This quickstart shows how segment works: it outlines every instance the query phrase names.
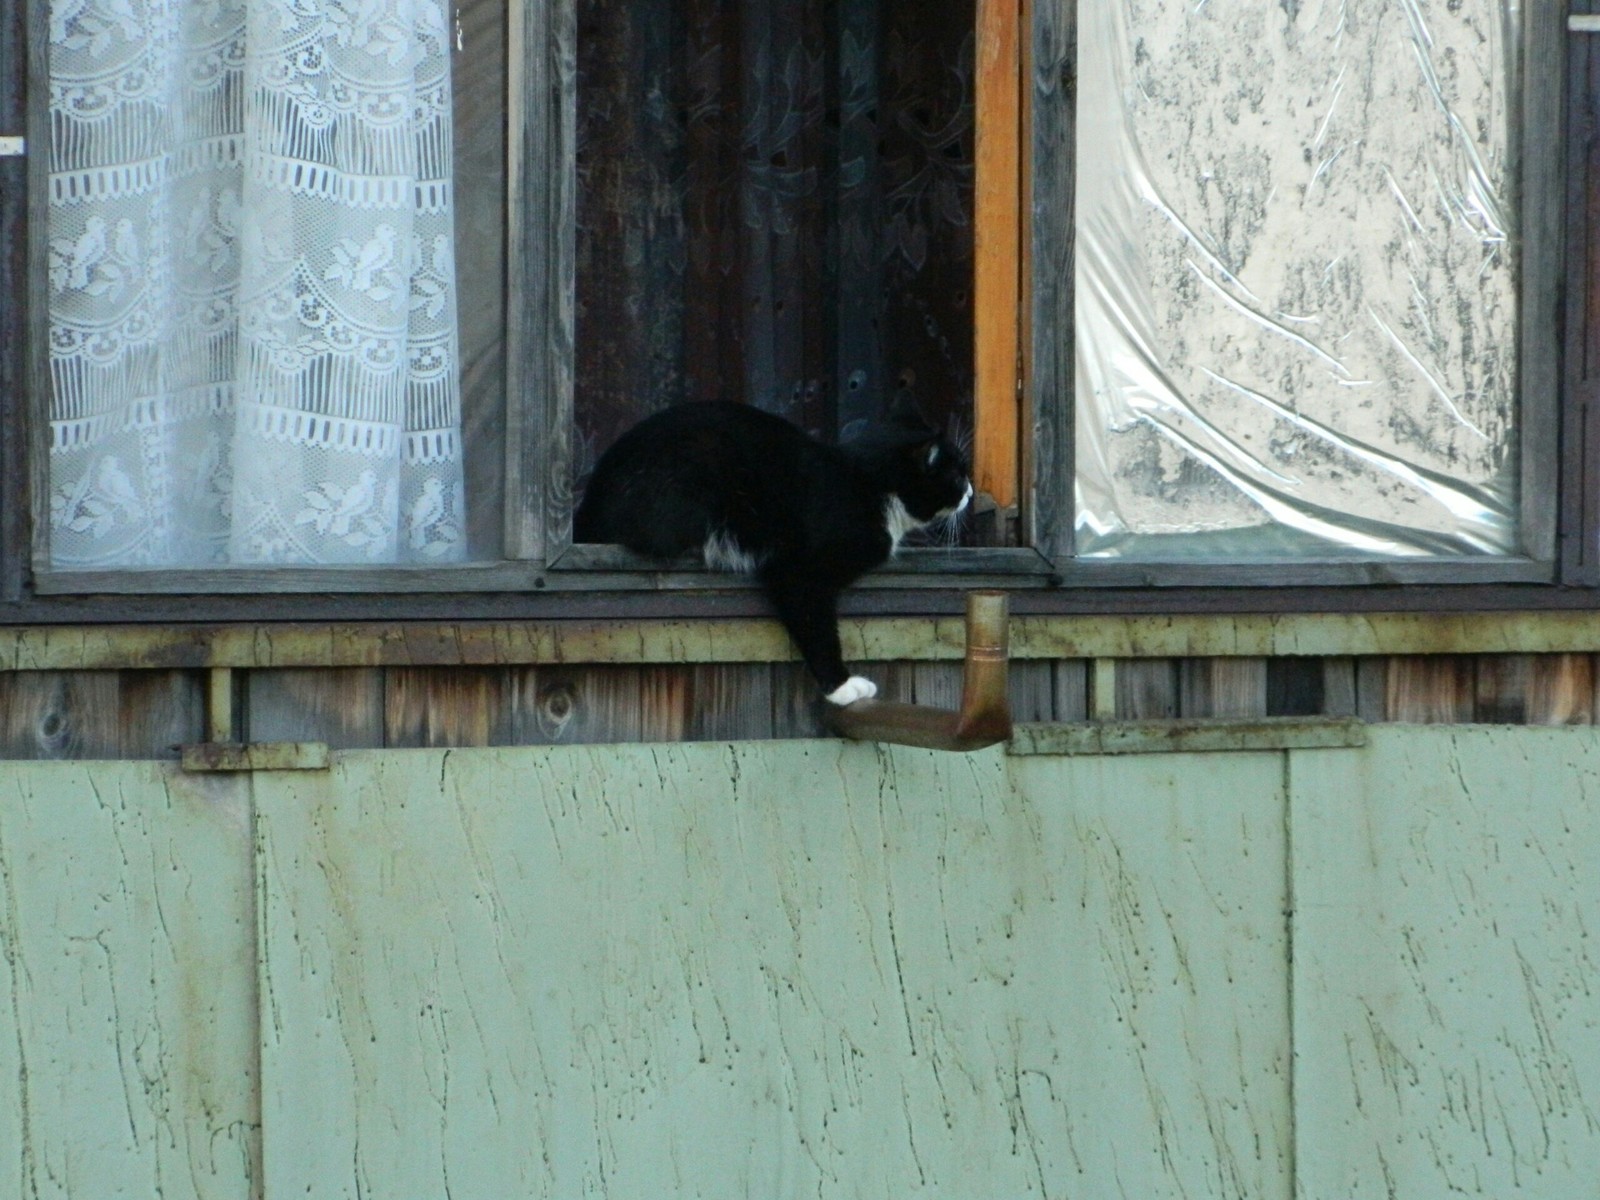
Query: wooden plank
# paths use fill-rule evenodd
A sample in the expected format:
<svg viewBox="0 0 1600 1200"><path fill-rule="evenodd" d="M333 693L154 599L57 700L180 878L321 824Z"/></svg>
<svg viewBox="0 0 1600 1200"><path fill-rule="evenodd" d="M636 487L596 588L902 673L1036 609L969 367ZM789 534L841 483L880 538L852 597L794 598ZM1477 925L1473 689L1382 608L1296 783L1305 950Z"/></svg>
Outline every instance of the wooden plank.
<svg viewBox="0 0 1600 1200"><path fill-rule="evenodd" d="M1052 664L1054 699L1054 719L1060 721L1080 721L1089 719L1091 698L1090 675L1091 661L1081 660L1061 660ZM1111 688L1114 703L1114 677Z"/></svg>
<svg viewBox="0 0 1600 1200"><path fill-rule="evenodd" d="M1074 514L1071 485L1073 466L1074 315L1076 8L1075 0L1032 0L1031 75L1031 190L1030 219L1031 294L1027 445L1031 462L1031 491L1025 523L1025 540L1061 566L1072 556Z"/></svg>
<svg viewBox="0 0 1600 1200"><path fill-rule="evenodd" d="M1587 983L1593 976L1592 930L1600 923L1600 884L1592 868L1600 821L1588 784L1600 771L1600 748L1589 730L1436 729L1373 727L1369 749L1355 755L1290 756L1294 863L1293 974L1298 1194L1310 1200L1395 1196L1581 1197L1593 1194L1600 1144L1594 1085L1600 1078L1600 994Z"/></svg>
<svg viewBox="0 0 1600 1200"><path fill-rule="evenodd" d="M30 342L37 329L33 319L41 277L31 273L34 263L28 216L34 197L30 187L30 165L27 158L0 157L0 295L9 298L0 309L0 345L8 349L0 355L0 602L13 603L24 597L27 572L31 562L29 444L33 391L30 371L36 366L38 351ZM12 136L32 133L28 100L32 87L27 50L48 36L48 15L34 6L12 3L0 7L0 134Z"/></svg>
<svg viewBox="0 0 1600 1200"><path fill-rule="evenodd" d="M503 668L458 667L442 669L390 668L384 674L384 745L391 747L481 747L506 744L510 727L509 676Z"/></svg>
<svg viewBox="0 0 1600 1200"><path fill-rule="evenodd" d="M1242 755L1225 777L1184 756L1108 761L1009 760L997 751L955 756L827 741L765 744L345 754L328 778L283 775L257 780L263 917L262 990L274 1018L262 1030L266 1194L343 1196L453 1195L825 1195L833 1197L1119 1194L1174 1200L1206 1180L1232 1180L1242 1196L1289 1196L1283 766L1278 756Z"/></svg>
<svg viewBox="0 0 1600 1200"><path fill-rule="evenodd" d="M975 360L973 480L976 490L988 493L1002 509L1018 503L1018 389L1021 245L1021 8L1019 0L976 0L976 187L974 225L975 279L973 312Z"/></svg>
<svg viewBox="0 0 1600 1200"><path fill-rule="evenodd" d="M606 742L635 742L642 739L644 723L643 669L634 665L516 669L510 672L508 743L513 745Z"/></svg>
<svg viewBox="0 0 1600 1200"><path fill-rule="evenodd" d="M122 734L118 724L121 707L119 673L112 671L24 672L0 673L0 758L25 759L112 759L122 754Z"/></svg>
<svg viewBox="0 0 1600 1200"><path fill-rule="evenodd" d="M1014 722L1033 722L1058 720L1056 713L1056 676L1054 664L1044 661L1011 663L1008 669L1008 700Z"/></svg>
<svg viewBox="0 0 1600 1200"><path fill-rule="evenodd" d="M12 1197L166 1197L170 1200L240 1200L259 1195L261 1161L251 815L247 781L185 778L170 765L149 763L13 764L0 774L0 999L0 1148L0 1194Z"/></svg>
<svg viewBox="0 0 1600 1200"><path fill-rule="evenodd" d="M1320 711L1330 716L1356 716L1358 705L1356 659L1348 657L1335 657L1321 660L1323 701Z"/></svg>
<svg viewBox="0 0 1600 1200"><path fill-rule="evenodd" d="M506 412L508 395L506 369L507 277L507 184L508 6L500 0L461 0L449 7L457 43L452 82L454 245L463 445L466 457L467 544L469 556L482 562L504 558Z"/></svg>
<svg viewBox="0 0 1600 1200"><path fill-rule="evenodd" d="M217 743L230 743L239 740L241 736L238 708L238 681L232 668L215 666L207 672L206 699L206 741Z"/></svg>
<svg viewBox="0 0 1600 1200"><path fill-rule="evenodd" d="M1522 128L1518 139L1521 161L1518 315L1520 322L1518 373L1519 406L1517 417L1521 467L1519 523L1524 552L1541 561L1554 561L1557 503L1560 494L1558 438L1563 419L1558 406L1563 384L1560 337L1564 284L1565 116L1565 78L1568 66L1567 36L1560 5L1543 5L1528 11L1522 32Z"/></svg>
<svg viewBox="0 0 1600 1200"><path fill-rule="evenodd" d="M774 663L769 666L771 672L774 703L773 734L774 738L822 738L830 736L820 717L821 698L819 688L807 669L801 663ZM876 664L867 668L867 674L876 680ZM860 664L848 664L852 670L861 670Z"/></svg>
<svg viewBox="0 0 1600 1200"><path fill-rule="evenodd" d="M331 759L329 747L323 742L269 742L235 743L207 742L182 747L180 760L183 771L193 773L217 773L283 771L320 771L328 769Z"/></svg>
<svg viewBox="0 0 1600 1200"><path fill-rule="evenodd" d="M549 0L541 5L510 5L510 112L516 115L509 133L509 211L519 216L510 223L508 283L508 396L506 451L506 553L515 559L553 559L571 543L575 327L576 64L574 0Z"/></svg>
<svg viewBox="0 0 1600 1200"><path fill-rule="evenodd" d="M772 672L767 664L707 664L682 669L688 676L684 739L692 741L714 741L744 739L768 739L774 736L774 701Z"/></svg>
<svg viewBox="0 0 1600 1200"><path fill-rule="evenodd" d="M1524 718L1528 725L1575 725L1594 724L1596 719L1594 658L1590 655L1533 655Z"/></svg>
<svg viewBox="0 0 1600 1200"><path fill-rule="evenodd" d="M178 756L177 746L201 739L205 724L205 680L199 671L123 671L119 675L117 724L120 732L119 757L126 759L172 759Z"/></svg>
<svg viewBox="0 0 1600 1200"><path fill-rule="evenodd" d="M1180 716L1179 662L1175 660L1136 660L1117 663L1115 717L1127 720L1170 718Z"/></svg>
<svg viewBox="0 0 1600 1200"><path fill-rule="evenodd" d="M1527 655L1488 655L1478 657L1474 664L1474 700L1472 720L1481 723L1504 724L1523 724L1526 717L1528 691L1533 668L1533 658Z"/></svg>
<svg viewBox="0 0 1600 1200"><path fill-rule="evenodd" d="M1355 714L1368 723L1376 723L1390 720L1389 695L1389 680L1390 659L1382 657L1363 657L1355 660Z"/></svg>
<svg viewBox="0 0 1600 1200"><path fill-rule="evenodd" d="M1224 718L1069 723L1057 722L1018 724L1005 752L1014 757L1046 756L1256 752L1269 750L1357 748L1366 744L1366 726L1354 718L1289 717L1248 719Z"/></svg>
<svg viewBox="0 0 1600 1200"><path fill-rule="evenodd" d="M321 741L336 749L381 747L384 743L385 713L383 671L373 668L344 668L317 670L282 669L249 671L244 684L244 740L254 742L290 742Z"/></svg>
<svg viewBox="0 0 1600 1200"><path fill-rule="evenodd" d="M1474 661L1468 656L1397 656L1389 660L1387 683L1387 720L1408 723L1464 723L1473 720L1475 682Z"/></svg>
<svg viewBox="0 0 1600 1200"><path fill-rule="evenodd" d="M27 5L27 113L27 211L40 219L25 221L28 288L20 294L27 323L27 337L22 343L27 385L22 395L27 499L27 511L16 513L30 539L30 553L21 565L25 574L8 580L8 589L25 596L30 575L49 565L49 483L50 403L54 389L49 370L48 348L50 344L48 301L49 259L48 201L52 132L49 105L38 100L50 94L48 14L35 5ZM7 344L7 353L16 353L16 347ZM6 297L7 309L14 303L12 296Z"/></svg>
<svg viewBox="0 0 1600 1200"><path fill-rule="evenodd" d="M1373 643L1407 629L1405 645L1392 652L1438 649L1442 638L1450 652L1586 650L1595 643L1551 645L1543 630L1573 630L1596 618L1590 589L1513 586L1489 583L1470 585L1418 584L1377 592L1361 587L1198 587L1191 590L1157 590L1143 587L1071 588L1041 576L1013 594L1015 615L1082 630L1081 622L1131 622L1133 629L1174 622L1177 630L1270 628L1281 621L1294 630L1347 628L1349 635L1326 653L1377 653ZM419 623L634 622L746 619L766 614L769 608L756 590L647 590L604 584L587 575L589 590L532 581L531 590L511 592L341 594L333 592L238 595L36 597L0 606L0 632L50 627L88 632L106 628L194 627L220 624L382 626ZM958 588L933 576L896 576L894 581L846 592L840 610L849 618L916 616L925 620L961 612L960 589L978 585L982 577L961 577ZM1460 644L1466 628L1481 630L1476 639ZM1253 650L1249 653L1308 653L1305 647L1279 651Z"/></svg>
<svg viewBox="0 0 1600 1200"><path fill-rule="evenodd" d="M1267 714L1267 661L1263 658L1184 659L1178 663L1178 715L1186 717L1259 717Z"/></svg>
<svg viewBox="0 0 1600 1200"><path fill-rule="evenodd" d="M400 621L384 623L308 623L35 626L0 630L0 670L173 669L221 666L253 670L270 668L794 661L796 651L771 615L714 618ZM1327 657L1509 653L1593 653L1600 644L1600 612L1415 613L1189 616L1012 616L1009 637L1012 659ZM839 621L847 661L955 660L964 652L964 623L954 610L962 597L954 593L932 616L849 615ZM1013 611L1026 602L1013 595Z"/></svg>

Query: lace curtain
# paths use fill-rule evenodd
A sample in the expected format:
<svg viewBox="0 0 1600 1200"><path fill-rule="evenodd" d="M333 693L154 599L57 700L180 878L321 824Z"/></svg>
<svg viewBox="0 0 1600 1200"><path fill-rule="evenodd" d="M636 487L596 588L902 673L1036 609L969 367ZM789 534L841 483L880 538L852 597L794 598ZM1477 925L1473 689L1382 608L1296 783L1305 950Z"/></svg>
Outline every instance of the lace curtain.
<svg viewBox="0 0 1600 1200"><path fill-rule="evenodd" d="M52 396L49 518L53 566L67 569L228 563L372 563L460 558L465 542L453 245L449 37L442 0L53 0L49 22L51 149L49 244Z"/></svg>

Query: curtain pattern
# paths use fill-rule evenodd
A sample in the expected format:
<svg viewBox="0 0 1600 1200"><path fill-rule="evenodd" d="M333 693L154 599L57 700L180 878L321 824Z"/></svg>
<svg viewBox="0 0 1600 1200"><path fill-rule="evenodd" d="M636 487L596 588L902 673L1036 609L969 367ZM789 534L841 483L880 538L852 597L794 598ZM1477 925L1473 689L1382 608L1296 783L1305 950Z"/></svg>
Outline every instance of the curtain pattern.
<svg viewBox="0 0 1600 1200"><path fill-rule="evenodd" d="M68 569L247 562L297 564L450 560L462 555L464 514L454 271L448 25L441 0L53 0L49 21L51 148L49 271L51 399L50 516L53 566Z"/></svg>

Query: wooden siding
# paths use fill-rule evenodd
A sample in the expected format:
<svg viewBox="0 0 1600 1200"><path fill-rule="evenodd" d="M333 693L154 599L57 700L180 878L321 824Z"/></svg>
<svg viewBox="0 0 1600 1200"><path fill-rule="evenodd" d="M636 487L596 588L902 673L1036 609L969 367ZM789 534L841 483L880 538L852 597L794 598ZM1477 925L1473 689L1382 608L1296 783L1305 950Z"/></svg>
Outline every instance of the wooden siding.
<svg viewBox="0 0 1600 1200"><path fill-rule="evenodd" d="M822 736L814 685L798 662L579 664L237 669L233 672L241 738L264 742L321 741L336 749L526 745L804 738ZM1122 659L1106 663L1114 678L1114 705L1102 715L1119 719L1357 716L1369 722L1589 725L1600 711L1600 665L1591 653L1281 658L1235 657ZM180 744L208 740L205 671L156 670L0 671L0 759L173 759ZM1011 705L1018 722L1079 722L1091 716L1091 660L1023 659L1011 665ZM960 699L961 663L944 661L861 661L858 668L878 682L883 698L954 708Z"/></svg>
<svg viewBox="0 0 1600 1200"><path fill-rule="evenodd" d="M0 786L0 1194L37 1197L161 1195L176 1200L447 1196L1107 1196L1354 1200L1433 1195L1590 1200L1600 1148L1600 1003L1587 931L1600 924L1600 814L1589 800L1600 752L1593 730L1373 728L1365 748L1123 757L956 755L830 742L343 753L328 771L189 778L166 764L16 764Z"/></svg>

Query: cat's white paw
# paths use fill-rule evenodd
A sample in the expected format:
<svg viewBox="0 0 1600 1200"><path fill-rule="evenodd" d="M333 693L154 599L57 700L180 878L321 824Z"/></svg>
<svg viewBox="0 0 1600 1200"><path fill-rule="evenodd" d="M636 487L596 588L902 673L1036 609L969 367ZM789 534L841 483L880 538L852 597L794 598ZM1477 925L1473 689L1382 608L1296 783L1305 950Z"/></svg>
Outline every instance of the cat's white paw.
<svg viewBox="0 0 1600 1200"><path fill-rule="evenodd" d="M864 677L852 676L825 697L831 703L843 706L862 699L869 699L875 697L877 689L874 683Z"/></svg>

